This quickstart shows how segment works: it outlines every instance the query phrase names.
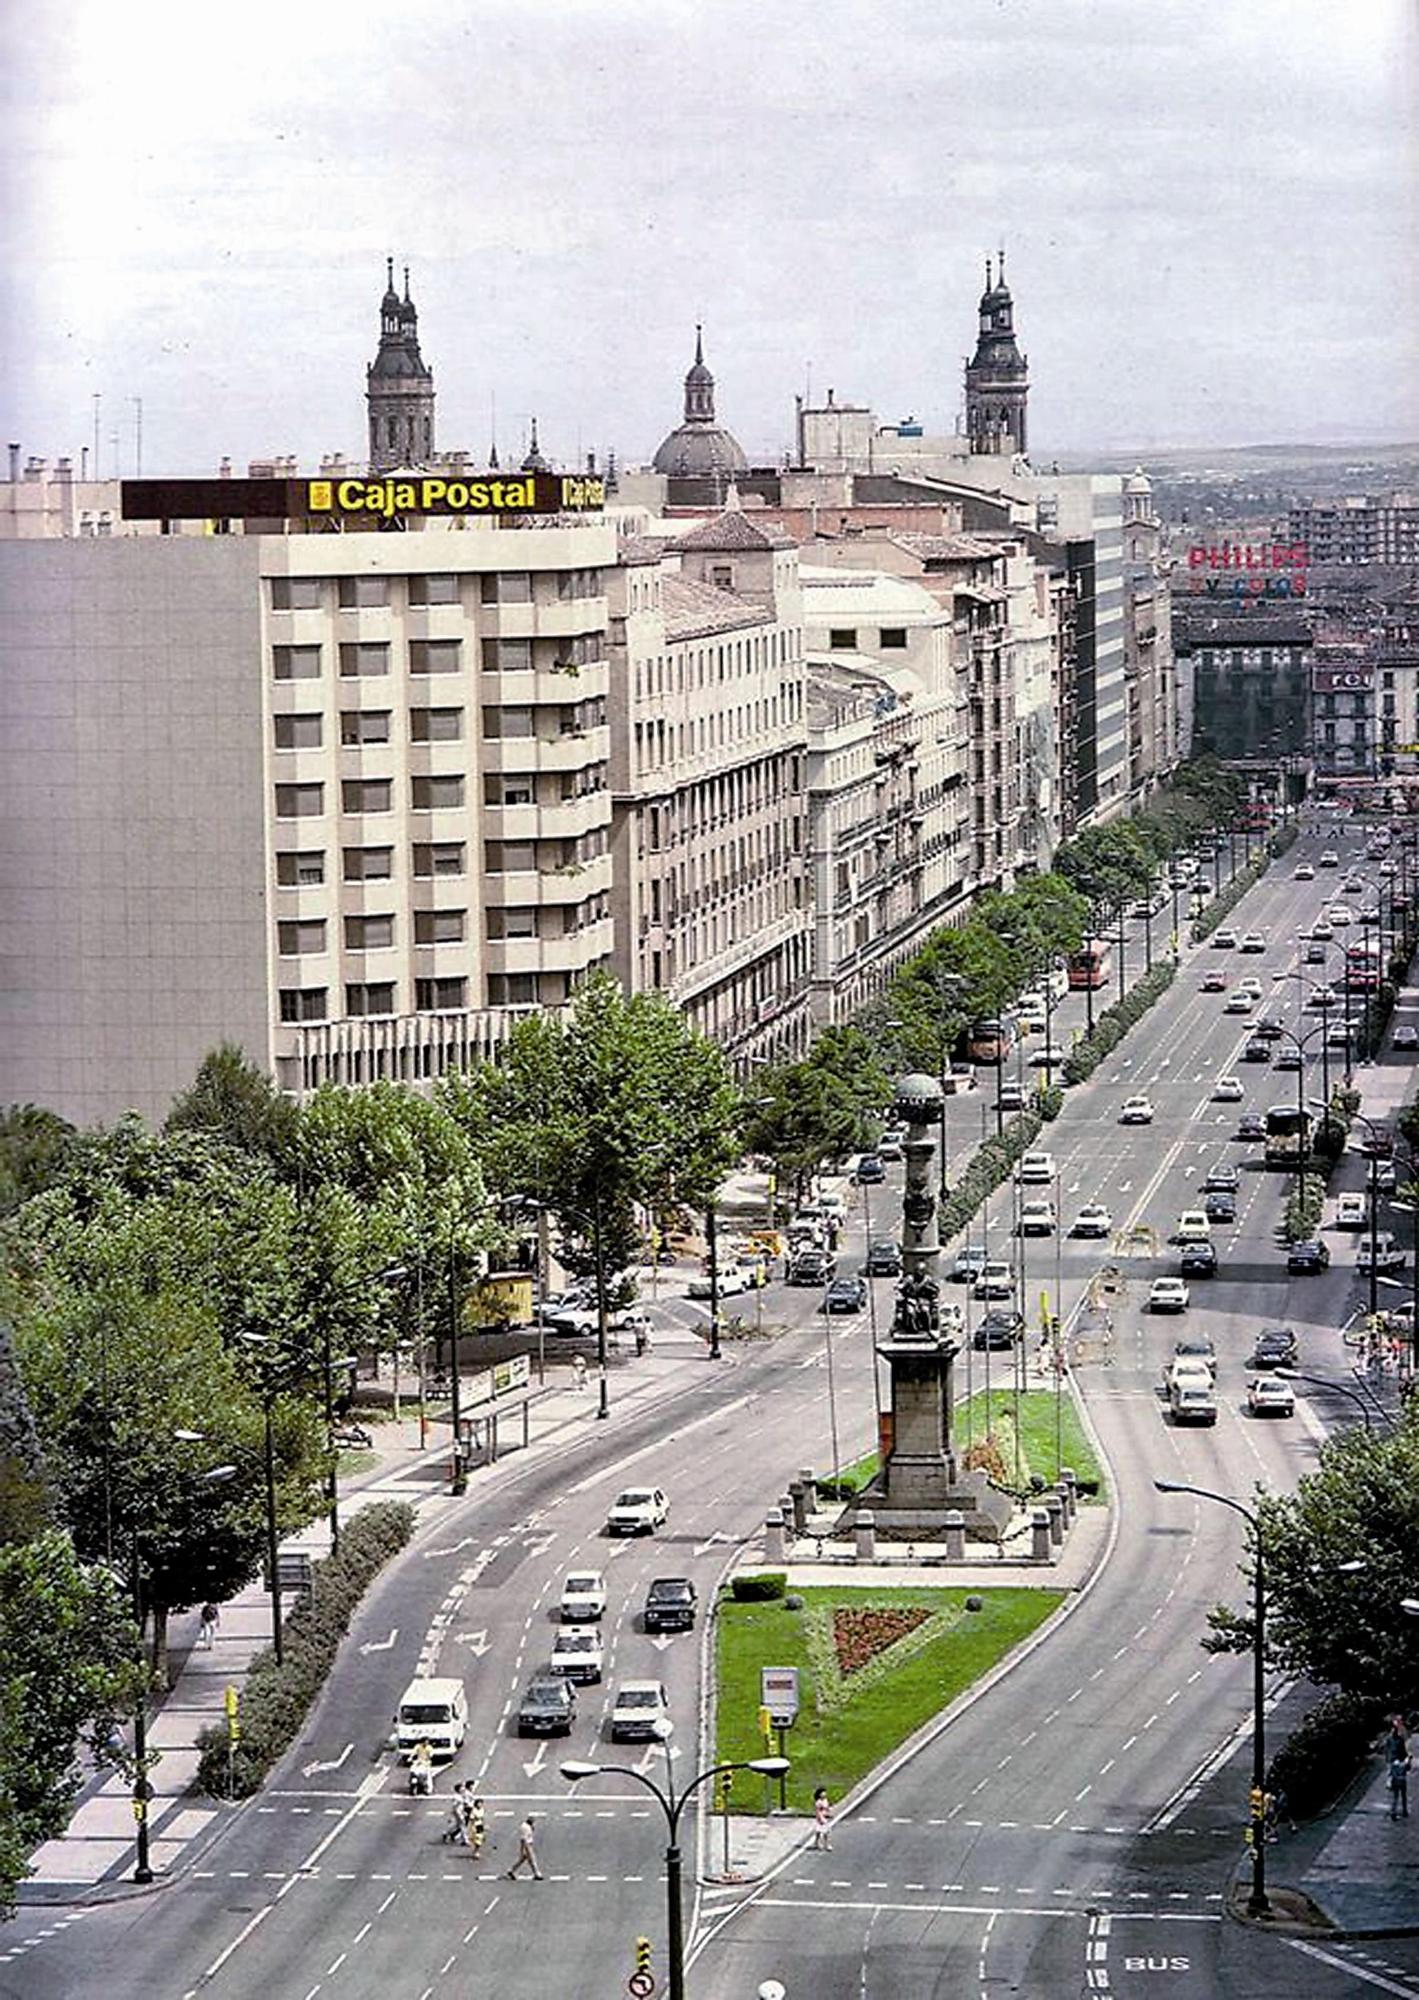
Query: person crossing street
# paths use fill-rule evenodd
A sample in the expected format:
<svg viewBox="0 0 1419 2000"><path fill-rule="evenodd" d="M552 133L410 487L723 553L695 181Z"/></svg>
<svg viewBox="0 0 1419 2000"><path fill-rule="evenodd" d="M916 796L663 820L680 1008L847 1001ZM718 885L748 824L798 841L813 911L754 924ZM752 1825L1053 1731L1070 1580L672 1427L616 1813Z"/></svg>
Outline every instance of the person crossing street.
<svg viewBox="0 0 1419 2000"><path fill-rule="evenodd" d="M535 1841L535 1818L529 1813L519 1827L519 1843L517 1859L506 1872L508 1880L518 1879L520 1869L525 1865L530 1868L533 1879L543 1880L536 1852Z"/></svg>

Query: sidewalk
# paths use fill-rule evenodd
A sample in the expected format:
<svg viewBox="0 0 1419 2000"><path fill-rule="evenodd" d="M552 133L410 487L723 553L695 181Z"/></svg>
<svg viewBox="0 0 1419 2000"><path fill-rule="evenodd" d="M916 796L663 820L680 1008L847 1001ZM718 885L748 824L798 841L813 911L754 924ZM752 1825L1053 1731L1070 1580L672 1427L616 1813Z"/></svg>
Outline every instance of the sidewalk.
<svg viewBox="0 0 1419 2000"><path fill-rule="evenodd" d="M1314 1904L1339 1936L1360 1938L1419 1934L1419 1817L1391 1821L1388 1777L1383 1758L1377 1755L1347 1802L1312 1829L1304 1866L1293 1874L1277 1849L1273 1849L1272 1872Z"/></svg>
<svg viewBox="0 0 1419 2000"><path fill-rule="evenodd" d="M162 1754L149 1775L154 1792L149 1807L152 1866L160 1882L178 1871L226 1811L192 1788L199 1761L197 1740L204 1728L223 1719L226 1688L241 1687L251 1662L270 1642L270 1599L259 1580L221 1607L220 1625L210 1650L198 1646L199 1610L173 1615L168 1626L172 1691L153 1703L148 1729L149 1748ZM134 1830L131 1784L118 1774L94 1775L82 1792L64 1836L43 1845L32 1856L33 1873L18 1891L21 1903L73 1903L133 1892ZM374 1463L342 1482L340 1504L344 1523L372 1502L399 1499L415 1506L421 1522L455 1512L465 1503L448 1494L449 1437L445 1426L430 1424L428 1445L421 1450L416 1416L373 1427ZM594 1376L578 1391L565 1367L548 1368L547 1386L530 1403L528 1450L503 1451L495 1464L476 1467L469 1474L468 1499L483 1495L509 1461L520 1467L530 1453L546 1455L565 1448L593 1422L597 1399ZM666 1398L706 1373L702 1339L675 1339L668 1330L647 1355L612 1375L612 1424ZM330 1550L328 1522L323 1518L282 1542L282 1550L320 1557Z"/></svg>

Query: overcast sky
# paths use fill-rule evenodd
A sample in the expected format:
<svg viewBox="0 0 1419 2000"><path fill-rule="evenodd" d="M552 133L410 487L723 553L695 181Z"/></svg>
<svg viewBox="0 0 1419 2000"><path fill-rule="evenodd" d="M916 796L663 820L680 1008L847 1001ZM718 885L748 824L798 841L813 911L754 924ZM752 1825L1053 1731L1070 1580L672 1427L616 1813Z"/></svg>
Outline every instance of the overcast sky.
<svg viewBox="0 0 1419 2000"><path fill-rule="evenodd" d="M659 0L198 0L17 0L5 9L0 368L7 438L50 458L90 443L100 393L103 471L134 471L134 397L142 397L145 473L214 471L220 456L365 451L364 370L374 350L386 251L410 265L424 353L437 375L439 445L485 452L493 417L505 456L538 413L544 447L564 462L591 448L642 461L677 420L696 318L703 318L721 417L758 463L783 453L804 386L948 430L957 418L985 256L1003 237L1030 376L1033 453L1168 444L1416 438L1416 38L1406 0Z"/></svg>

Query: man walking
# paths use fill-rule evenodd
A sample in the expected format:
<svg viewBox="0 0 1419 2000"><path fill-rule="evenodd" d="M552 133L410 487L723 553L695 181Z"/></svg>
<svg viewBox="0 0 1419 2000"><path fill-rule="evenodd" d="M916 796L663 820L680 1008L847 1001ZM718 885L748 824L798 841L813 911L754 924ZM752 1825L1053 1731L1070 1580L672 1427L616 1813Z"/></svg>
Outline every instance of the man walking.
<svg viewBox="0 0 1419 2000"><path fill-rule="evenodd" d="M518 1879L518 1873L525 1863L530 1868L533 1879L543 1880L535 1849L535 1817L529 1813L519 1827L519 1845L517 1859L507 1872L507 1880Z"/></svg>
<svg viewBox="0 0 1419 2000"><path fill-rule="evenodd" d="M1389 1781L1391 1797L1390 1819L1408 1818L1407 1781L1411 1760L1406 1746L1401 1741L1393 1750L1389 1764Z"/></svg>

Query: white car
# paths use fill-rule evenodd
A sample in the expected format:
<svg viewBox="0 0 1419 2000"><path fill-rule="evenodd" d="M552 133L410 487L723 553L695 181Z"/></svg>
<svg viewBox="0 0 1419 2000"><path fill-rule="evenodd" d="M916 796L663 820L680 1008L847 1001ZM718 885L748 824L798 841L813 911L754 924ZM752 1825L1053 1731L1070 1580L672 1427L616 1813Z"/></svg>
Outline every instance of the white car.
<svg viewBox="0 0 1419 2000"><path fill-rule="evenodd" d="M731 1264L720 1267L718 1274L718 1293L722 1299L742 1294L754 1288L758 1281L757 1274L759 1267ZM688 1296L693 1299L709 1299L712 1294L712 1280L708 1273L701 1273L691 1278L688 1288Z"/></svg>
<svg viewBox="0 0 1419 2000"><path fill-rule="evenodd" d="M1237 990L1228 997L1224 1005L1224 1013L1232 1015L1249 1014L1254 1003L1253 996L1248 992Z"/></svg>
<svg viewBox="0 0 1419 2000"><path fill-rule="evenodd" d="M589 1303L544 1310L543 1321L550 1330L566 1335L583 1335L596 1333L599 1328L599 1312L594 1300ZM607 1308L607 1326L612 1332L633 1331L638 1327L648 1327L649 1322L643 1309L632 1305Z"/></svg>
<svg viewBox="0 0 1419 2000"><path fill-rule="evenodd" d="M1196 1385L1211 1389L1215 1380L1215 1372L1203 1357L1177 1356L1164 1368L1163 1385L1166 1391L1172 1392L1185 1385Z"/></svg>
<svg viewBox="0 0 1419 2000"><path fill-rule="evenodd" d="M1057 1170L1054 1157L1050 1152L1028 1151L1021 1155L1014 1178L1022 1185L1048 1184L1055 1179Z"/></svg>
<svg viewBox="0 0 1419 2000"><path fill-rule="evenodd" d="M592 1684L601 1682L604 1666L604 1648L600 1629L594 1626L565 1625L557 1632L549 1662L552 1671L577 1684Z"/></svg>
<svg viewBox="0 0 1419 2000"><path fill-rule="evenodd" d="M1362 1236L1357 1247L1356 1268L1367 1272L1373 1267L1376 1272L1397 1271L1405 1264L1405 1252L1390 1232L1378 1231L1372 1238L1368 1235Z"/></svg>
<svg viewBox="0 0 1419 2000"><path fill-rule="evenodd" d="M1028 1061L1030 1068L1059 1068L1064 1064L1068 1051L1059 1044L1046 1042L1030 1054Z"/></svg>
<svg viewBox="0 0 1419 2000"><path fill-rule="evenodd" d="M1106 1238L1111 1234L1113 1226L1111 1212L1104 1204L1090 1203L1082 1206L1078 1212L1070 1232L1072 1236L1079 1238Z"/></svg>
<svg viewBox="0 0 1419 2000"><path fill-rule="evenodd" d="M578 1571L567 1574L559 1603L559 1618L569 1624L596 1625L605 1613L607 1598L604 1575L596 1571Z"/></svg>
<svg viewBox="0 0 1419 2000"><path fill-rule="evenodd" d="M668 1501L660 1488L635 1487L624 1490L617 1496L608 1512L606 1523L607 1532L612 1535L652 1533L668 1519Z"/></svg>
<svg viewBox="0 0 1419 2000"><path fill-rule="evenodd" d="M1239 1078L1233 1074L1223 1073L1216 1081L1212 1094L1212 1100L1216 1102L1234 1103L1243 1101L1245 1095L1243 1086Z"/></svg>
<svg viewBox="0 0 1419 2000"><path fill-rule="evenodd" d="M1353 921L1353 913L1346 904L1336 904L1331 906L1327 914L1329 924L1334 927L1341 928L1349 926ZM1315 931L1313 926L1313 936Z"/></svg>
<svg viewBox="0 0 1419 2000"><path fill-rule="evenodd" d="M1337 851L1327 850L1320 855L1319 862L1320 867L1327 869L1338 868L1340 864L1340 858Z"/></svg>
<svg viewBox="0 0 1419 2000"><path fill-rule="evenodd" d="M1247 1400L1248 1411L1252 1416L1275 1415L1288 1417L1294 1414L1295 1404L1294 1393L1289 1383L1274 1376L1256 1376L1248 1383Z"/></svg>
<svg viewBox="0 0 1419 2000"><path fill-rule="evenodd" d="M1187 1309L1190 1298L1189 1288L1181 1278L1164 1276L1154 1280L1149 1293L1147 1303L1148 1310L1152 1312L1180 1312Z"/></svg>
<svg viewBox="0 0 1419 2000"><path fill-rule="evenodd" d="M1197 1242L1211 1242L1211 1225L1204 1209L1186 1210L1180 1216L1172 1239L1177 1243L1184 1245Z"/></svg>
<svg viewBox="0 0 1419 2000"><path fill-rule="evenodd" d="M1333 932L1331 924L1323 917L1313 922L1309 935L1312 941L1320 943L1330 943L1333 938Z"/></svg>
<svg viewBox="0 0 1419 2000"><path fill-rule="evenodd" d="M1368 1197L1362 1193L1343 1193L1338 1197L1334 1219L1334 1226L1339 1229L1360 1230L1366 1227L1368 1220Z"/></svg>
<svg viewBox="0 0 1419 2000"><path fill-rule="evenodd" d="M1264 952L1267 947L1266 938L1261 932L1249 931L1243 935L1240 941L1239 950L1244 953L1257 953Z"/></svg>
<svg viewBox="0 0 1419 2000"><path fill-rule="evenodd" d="M1294 879L1298 881L1312 881L1315 877L1315 868L1309 863L1303 862L1296 869L1294 873Z"/></svg>
<svg viewBox="0 0 1419 2000"><path fill-rule="evenodd" d="M1260 979L1249 975L1239 981L1236 989L1237 993L1248 996L1253 1003L1260 1000L1262 991Z"/></svg>
<svg viewBox="0 0 1419 2000"><path fill-rule="evenodd" d="M1216 930L1213 935L1212 943L1215 948L1226 949L1235 949L1238 941L1237 934L1233 929L1223 927Z"/></svg>
<svg viewBox="0 0 1419 2000"><path fill-rule="evenodd" d="M1151 1099L1144 1095L1134 1095L1125 1100L1119 1112L1119 1123L1127 1125L1146 1125L1152 1122L1155 1114Z"/></svg>
<svg viewBox="0 0 1419 2000"><path fill-rule="evenodd" d="M1056 1227L1056 1211L1053 1202L1042 1200L1034 1200L1023 1203L1020 1210L1018 1228L1021 1236L1036 1235L1052 1235Z"/></svg>
<svg viewBox="0 0 1419 2000"><path fill-rule="evenodd" d="M611 1712L609 1728L612 1741L653 1741L660 1735L662 1725L669 1722L669 1699L664 1685L656 1680L629 1680L619 1686Z"/></svg>
<svg viewBox="0 0 1419 2000"><path fill-rule="evenodd" d="M1014 1272L1011 1264L1003 1260L989 1260L983 1266L973 1285L973 1297L983 1300L1013 1300L1015 1292Z"/></svg>

